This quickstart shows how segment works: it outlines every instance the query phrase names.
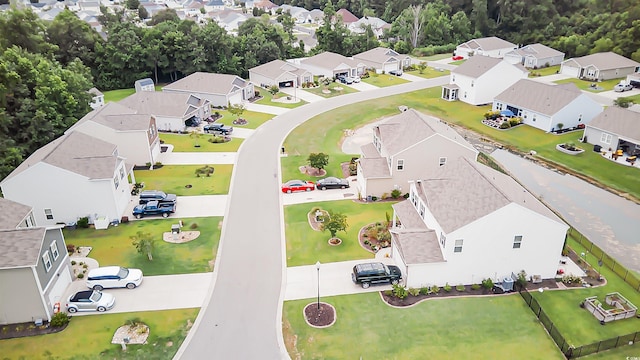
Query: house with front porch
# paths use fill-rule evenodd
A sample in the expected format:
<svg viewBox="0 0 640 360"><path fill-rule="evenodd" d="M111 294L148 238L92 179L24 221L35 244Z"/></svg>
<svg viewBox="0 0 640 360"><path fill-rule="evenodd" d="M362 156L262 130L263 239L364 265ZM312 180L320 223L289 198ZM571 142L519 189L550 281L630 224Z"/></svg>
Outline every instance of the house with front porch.
<svg viewBox="0 0 640 360"><path fill-rule="evenodd" d="M353 76L360 76L364 71L366 66L362 62L348 58L342 55L330 52L324 52L307 58L288 60L288 61L310 72L315 76L321 76L329 78L334 78L340 75Z"/></svg>
<svg viewBox="0 0 640 360"><path fill-rule="evenodd" d="M517 49L517 45L497 37L494 36L488 37L473 39L463 43L457 46L454 54L457 56L462 56L467 59L475 55L481 55L501 59L509 52Z"/></svg>
<svg viewBox="0 0 640 360"><path fill-rule="evenodd" d="M459 100L472 105L479 105L488 104L492 102L496 96L521 79L527 78L528 72L525 68L520 65L515 65L501 59L485 56L475 56L470 58L458 67L451 71L449 84L443 85L442 90L442 97L444 100L451 101Z"/></svg>
<svg viewBox="0 0 640 360"><path fill-rule="evenodd" d="M620 149L627 156L640 156L640 113L635 111L614 106L610 106L597 116L589 123L586 125L582 139L583 141L591 144L600 146L602 150L610 152Z"/></svg>
<svg viewBox="0 0 640 360"><path fill-rule="evenodd" d="M587 124L596 116L603 111L603 107L589 96L581 91L574 83L555 85L525 79L521 79L496 96L493 102L492 111L499 111L509 110L516 116L520 117L524 124L549 132L562 128L571 128Z"/></svg>
<svg viewBox="0 0 640 360"><path fill-rule="evenodd" d="M562 62L560 70L560 73L573 77L593 81L601 81L626 77L628 75L640 72L640 63L617 54L613 52L602 52L581 57L569 59Z"/></svg>
<svg viewBox="0 0 640 360"><path fill-rule="evenodd" d="M477 284L487 277L495 282L523 270L530 276L539 276L544 279L555 278L568 226L534 196L509 176L467 158L462 158L438 169L428 177L411 182L408 199L393 205L392 244L391 257L402 270L405 286L416 288L433 285Z"/></svg>
<svg viewBox="0 0 640 360"><path fill-rule="evenodd" d="M363 198L380 197L384 194L389 194L394 190L400 190L403 194L408 192L409 181L427 176L440 167L448 166L449 162L464 157L475 161L478 151L459 134L453 129L439 119L423 114L413 109L409 109L389 118L373 128L373 136L372 143L362 146L357 168L358 191Z"/></svg>
<svg viewBox="0 0 640 360"><path fill-rule="evenodd" d="M513 64L520 64L527 68L535 69L558 65L564 61L564 53L539 43L524 46L515 50L507 52L504 56L505 60Z"/></svg>
<svg viewBox="0 0 640 360"><path fill-rule="evenodd" d="M120 156L116 145L85 134L79 131L73 131L58 138L37 150L0 182L0 187L5 198L32 207L36 224L40 226L49 226L76 222L80 217L88 217L91 224L98 218L107 222L121 219L131 199L131 184L135 182L132 165L125 163L125 159Z"/></svg>
<svg viewBox="0 0 640 360"><path fill-rule="evenodd" d="M375 69L376 73L388 73L391 71L403 70L407 66L411 65L411 58L407 55L402 55L391 49L382 47L378 47L353 56L353 59L361 62L365 64L367 68L371 68Z"/></svg>
<svg viewBox="0 0 640 360"><path fill-rule="evenodd" d="M210 101L211 106L218 107L226 107L230 104L242 104L255 96L254 84L235 75L211 73L199 72L195 72L162 88L162 91L168 93L178 93L190 95L194 95L198 98Z"/></svg>
<svg viewBox="0 0 640 360"><path fill-rule="evenodd" d="M302 84L314 81L313 74L309 71L293 64L282 60L277 59L268 63L257 66L253 68L249 69L249 78L251 82L265 88L272 86L285 87L298 87Z"/></svg>

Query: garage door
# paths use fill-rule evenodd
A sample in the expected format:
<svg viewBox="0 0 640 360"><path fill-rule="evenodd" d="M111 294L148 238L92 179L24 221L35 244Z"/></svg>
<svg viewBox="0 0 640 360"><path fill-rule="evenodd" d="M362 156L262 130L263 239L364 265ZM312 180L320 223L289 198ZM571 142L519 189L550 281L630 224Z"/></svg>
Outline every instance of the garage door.
<svg viewBox="0 0 640 360"><path fill-rule="evenodd" d="M398 68L398 63L396 62L392 62L394 63L390 63L384 64L384 69L385 73L387 73L391 71L399 69Z"/></svg>
<svg viewBox="0 0 640 360"><path fill-rule="evenodd" d="M565 65L561 66L561 73L572 77L578 77L579 72L579 68L576 67L564 66Z"/></svg>
<svg viewBox="0 0 640 360"><path fill-rule="evenodd" d="M62 302L61 298L63 295L68 285L72 282L70 273L65 265L60 271L61 272L59 277L55 277L55 283L49 293L49 301L52 306L57 302Z"/></svg>
<svg viewBox="0 0 640 360"><path fill-rule="evenodd" d="M242 93L243 92L239 91L234 94L233 94L229 97L229 101L232 105L235 104L241 104L243 101L242 97Z"/></svg>

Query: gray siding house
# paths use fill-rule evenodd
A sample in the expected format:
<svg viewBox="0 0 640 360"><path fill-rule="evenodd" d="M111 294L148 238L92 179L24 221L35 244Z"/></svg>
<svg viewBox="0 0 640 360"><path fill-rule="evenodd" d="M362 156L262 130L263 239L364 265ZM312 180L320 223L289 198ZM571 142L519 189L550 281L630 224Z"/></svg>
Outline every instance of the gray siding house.
<svg viewBox="0 0 640 360"><path fill-rule="evenodd" d="M585 128L583 140L591 144L601 146L602 150L611 152L620 149L628 156L636 156L640 155L640 113L630 110L612 106L606 109L589 123Z"/></svg>
<svg viewBox="0 0 640 360"><path fill-rule="evenodd" d="M544 45L538 43L534 44L528 45L509 52L505 54L504 59L514 64L520 64L526 67L535 69L557 65L561 64L564 59L564 53Z"/></svg>
<svg viewBox="0 0 640 360"><path fill-rule="evenodd" d="M622 78L639 71L640 63L627 58L612 52L603 52L566 60L561 65L560 73L582 79L598 81Z"/></svg>

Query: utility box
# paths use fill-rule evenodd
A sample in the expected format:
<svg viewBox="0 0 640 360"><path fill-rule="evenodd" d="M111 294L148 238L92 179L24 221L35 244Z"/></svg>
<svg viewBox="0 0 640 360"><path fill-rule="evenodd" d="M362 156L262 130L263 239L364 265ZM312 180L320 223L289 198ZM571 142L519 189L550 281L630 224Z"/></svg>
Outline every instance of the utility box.
<svg viewBox="0 0 640 360"><path fill-rule="evenodd" d="M181 231L180 226L179 224L174 224L171 229L171 233L174 240L175 241L177 241L179 239L179 235Z"/></svg>

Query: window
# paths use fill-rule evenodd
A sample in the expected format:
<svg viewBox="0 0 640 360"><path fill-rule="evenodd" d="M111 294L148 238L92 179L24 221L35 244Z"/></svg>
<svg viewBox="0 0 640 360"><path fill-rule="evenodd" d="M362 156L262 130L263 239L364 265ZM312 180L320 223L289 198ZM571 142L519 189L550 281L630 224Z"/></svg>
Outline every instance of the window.
<svg viewBox="0 0 640 360"><path fill-rule="evenodd" d="M440 238L440 243L443 248L447 247L446 246L446 237L442 232Z"/></svg>
<svg viewBox="0 0 640 360"><path fill-rule="evenodd" d="M523 236L516 236L514 237L513 248L515 249L519 249L521 247L522 237Z"/></svg>
<svg viewBox="0 0 640 360"><path fill-rule="evenodd" d="M419 212L421 217L424 218L425 212L425 207L423 203L420 204L420 208Z"/></svg>
<svg viewBox="0 0 640 360"><path fill-rule="evenodd" d="M603 133L601 135L601 142L607 144L611 144L612 139L612 135L611 134Z"/></svg>
<svg viewBox="0 0 640 360"><path fill-rule="evenodd" d="M52 267L52 263L49 254L48 250L47 252L42 255L42 258L43 262L46 272L49 272Z"/></svg>
<svg viewBox="0 0 640 360"><path fill-rule="evenodd" d="M47 220L52 220L54 218L52 214L52 210L50 209L44 209L44 212Z"/></svg>
<svg viewBox="0 0 640 360"><path fill-rule="evenodd" d="M123 179L125 175L124 167L121 167L120 170L120 179Z"/></svg>
<svg viewBox="0 0 640 360"><path fill-rule="evenodd" d="M50 248L53 258L54 261L58 259L59 255L59 251L58 250L56 241L53 241L50 246Z"/></svg>
<svg viewBox="0 0 640 360"><path fill-rule="evenodd" d="M119 179L117 175L115 176L114 177L114 183L116 190L119 186Z"/></svg>
<svg viewBox="0 0 640 360"><path fill-rule="evenodd" d="M459 240L455 240L454 253L460 253L462 252L463 240L464 239L457 239Z"/></svg>
<svg viewBox="0 0 640 360"><path fill-rule="evenodd" d="M439 160L439 166L442 166L446 164L447 158L445 157L440 157Z"/></svg>
<svg viewBox="0 0 640 360"><path fill-rule="evenodd" d="M474 87L474 81L471 82L471 87Z"/></svg>
<svg viewBox="0 0 640 360"><path fill-rule="evenodd" d="M455 82L455 75L452 75L452 82Z"/></svg>
<svg viewBox="0 0 640 360"><path fill-rule="evenodd" d="M397 170L402 171L404 168L404 160L402 159L398 159L397 162Z"/></svg>

